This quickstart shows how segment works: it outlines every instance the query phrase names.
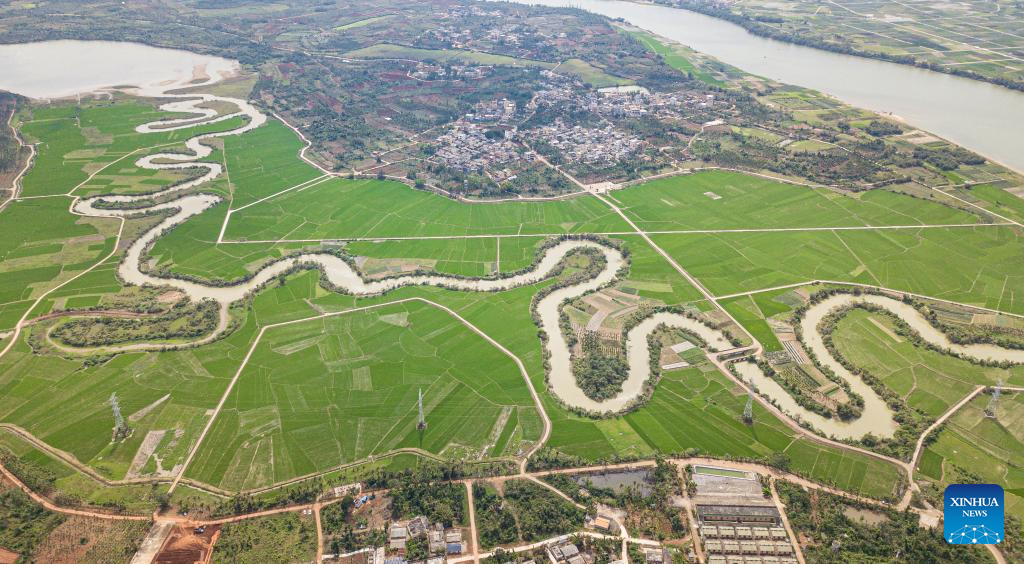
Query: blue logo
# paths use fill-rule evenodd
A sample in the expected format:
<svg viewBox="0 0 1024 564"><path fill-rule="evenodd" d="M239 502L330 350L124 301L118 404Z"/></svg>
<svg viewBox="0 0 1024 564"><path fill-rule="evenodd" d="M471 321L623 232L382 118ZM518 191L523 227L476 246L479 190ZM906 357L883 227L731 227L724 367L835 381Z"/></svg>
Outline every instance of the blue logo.
<svg viewBox="0 0 1024 564"><path fill-rule="evenodd" d="M1004 536L1004 492L1001 486L992 484L952 484L946 488L944 496L944 536L949 544L1000 544Z"/></svg>

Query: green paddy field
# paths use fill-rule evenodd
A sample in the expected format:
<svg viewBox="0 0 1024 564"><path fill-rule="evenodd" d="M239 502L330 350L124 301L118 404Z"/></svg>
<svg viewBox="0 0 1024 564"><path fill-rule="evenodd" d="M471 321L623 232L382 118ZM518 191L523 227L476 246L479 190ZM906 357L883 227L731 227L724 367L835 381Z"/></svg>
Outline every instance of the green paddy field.
<svg viewBox="0 0 1024 564"><path fill-rule="evenodd" d="M405 288L368 300L332 293L319 285L316 271L290 274L231 310L235 328L227 337L202 347L162 352L130 352L89 360L40 347L41 332L27 329L0 363L0 422L18 427L110 480L124 480L147 434L166 432L140 471L170 470L182 462L250 349L254 351L185 477L227 491L255 489L368 461L369 457L402 452L394 464L416 465L417 457L484 460L519 456L539 439L544 425L514 361L443 310L422 302L382 305L405 298L424 298L450 308L521 360L553 425L546 447L588 461L685 453L760 460L782 451L794 472L864 495L889 499L900 487L901 471L890 463L807 440L757 405L752 427L741 422L746 396L722 374L702 366L666 373L647 405L622 417L596 420L571 414L546 391L542 345L529 311L532 298L552 280L498 293L457 292L440 288ZM707 310L713 306L613 209L592 195L547 202L464 203L388 181L327 177L295 156L303 144L287 127L273 119L256 131L219 141L210 159L225 163L228 174L201 189L225 200L160 237L150 252L152 268L210 281L242 279L275 258L302 249L338 249L383 275L409 266L464 276L485 276L528 268L547 235L601 234L622 243L632 263L615 288L660 304ZM658 180L609 194L625 215L715 296L730 296L720 303L770 351L782 348L765 320L790 308L769 288L818 280L866 283L1024 314L1024 263L1018 226L992 225L981 215L882 189L851 195L729 172L709 171ZM25 180L25 195L0 214L0 332L9 331L30 308L32 318L63 308L99 307L123 290L115 271L124 247L115 245L121 222L69 214L73 195L148 193L186 176L134 168L133 160L163 145L172 149L199 131L236 128L232 121L175 132L139 135L134 127L167 115L140 101L120 101L44 107L22 116L24 133L39 144L39 159ZM1000 375L890 338L858 311L842 321L835 337L841 351L879 377L916 409L934 416L978 384L992 384ZM82 500L147 499L136 486L103 487L11 433L0 429L0 444L53 472L55 487ZM974 422L950 426L927 451L925 473L939 480L954 439ZM109 396L115 391L135 433L123 443L111 444ZM139 217L124 222L122 242L154 224L159 218ZM1019 462L1001 450L979 449L979 460L999 459L1019 473ZM429 428L416 432L416 397L423 390ZM1009 194L980 191L978 196L1015 210ZM380 308L316 319L324 314L372 305ZM34 303L42 294L89 268L89 272ZM1020 385L1022 373L1014 368L1009 378ZM1006 487L1021 487L1015 476Z"/></svg>

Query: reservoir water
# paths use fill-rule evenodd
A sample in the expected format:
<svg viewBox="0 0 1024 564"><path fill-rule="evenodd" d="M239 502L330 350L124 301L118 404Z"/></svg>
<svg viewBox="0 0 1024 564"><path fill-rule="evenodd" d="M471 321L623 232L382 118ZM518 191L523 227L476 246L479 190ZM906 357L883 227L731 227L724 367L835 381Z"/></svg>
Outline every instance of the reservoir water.
<svg viewBox="0 0 1024 564"><path fill-rule="evenodd" d="M149 88L159 85L173 84L186 85L194 80L202 80L208 76L227 75L237 71L238 63L227 59L179 50L153 47L136 43L100 41L57 40L19 44L0 45L0 90L6 90L34 98L58 98L115 86L133 86Z"/></svg>
<svg viewBox="0 0 1024 564"><path fill-rule="evenodd" d="M994 85L904 65L830 52L759 37L730 22L685 10L618 0L529 0L522 3L553 6L571 6L613 18L621 18L632 24L683 44L750 73L823 92L856 106L901 117L911 125L937 134L1018 171L1024 171L1024 94Z"/></svg>
<svg viewBox="0 0 1024 564"><path fill-rule="evenodd" d="M751 73L824 92L856 106L897 115L914 126L933 132L1019 171L1024 171L1024 93L980 82L908 66L824 51L759 37L730 22L684 10L617 0L532 0L527 3L555 6L569 5L614 18L621 18L635 25L684 44ZM171 82L183 85L211 74L235 72L237 63L222 58L125 42L59 40L22 44L0 45L0 88L36 98L63 97L106 87L128 85L150 87Z"/></svg>

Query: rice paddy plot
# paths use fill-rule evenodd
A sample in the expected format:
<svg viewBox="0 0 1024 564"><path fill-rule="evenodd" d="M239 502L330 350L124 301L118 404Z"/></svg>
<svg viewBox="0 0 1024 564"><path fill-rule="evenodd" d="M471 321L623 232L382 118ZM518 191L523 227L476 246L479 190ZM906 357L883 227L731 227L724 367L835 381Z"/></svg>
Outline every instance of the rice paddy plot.
<svg viewBox="0 0 1024 564"><path fill-rule="evenodd" d="M57 105L45 107L33 107L31 117L25 117L21 129L28 141L37 143L37 156L23 180L22 196L50 195L66 193L87 179L89 174L124 158L125 169L135 160L128 154L138 149L177 142L182 142L199 133L228 130L239 127L243 122L239 117L215 123L172 131L153 133L136 133L135 127L148 122L182 116L160 111L154 106L134 101L117 100L113 102L84 102L80 105ZM135 176L140 174L132 170L128 175Z"/></svg>
<svg viewBox="0 0 1024 564"><path fill-rule="evenodd" d="M1024 221L1024 193L1018 188L1012 193L992 184L981 184L969 188L967 195L978 200L978 204L999 214L1017 221Z"/></svg>
<svg viewBox="0 0 1024 564"><path fill-rule="evenodd" d="M1007 369L981 366L925 348L916 346L910 341L896 335L894 322L888 316L855 309L841 319L832 334L834 344L841 355L854 365L865 370L877 378L906 401L908 405L934 418L947 411L949 407L971 392L978 385L994 385L1003 379L1008 385L1024 386L1024 367L1018 366Z"/></svg>
<svg viewBox="0 0 1024 564"><path fill-rule="evenodd" d="M402 240L353 242L345 247L350 254L368 259L360 265L364 275L379 275L398 274L419 268L444 273L468 276L488 276L500 272L512 272L528 267L532 264L537 247L544 238L506 237L502 238L485 238L438 240Z"/></svg>
<svg viewBox="0 0 1024 564"><path fill-rule="evenodd" d="M229 204L221 202L203 213L188 220L156 240L149 255L156 260L157 268L179 275L185 275L207 280L237 280L257 271L265 264L295 250L307 248L314 250L320 246L315 243L309 244L297 243L215 244Z"/></svg>
<svg viewBox="0 0 1024 564"><path fill-rule="evenodd" d="M305 189L288 192L232 214L225 236L227 240L260 241L427 236L498 234L526 234L608 232L627 232L631 230L619 216L594 197L581 197L557 201L484 203L471 205L426 192L414 190L396 181L354 180L337 178Z"/></svg>
<svg viewBox="0 0 1024 564"><path fill-rule="evenodd" d="M640 237L620 237L630 254L629 273L617 284L617 288L624 292L648 299L655 300L668 304L677 304L699 300L703 298L699 291L690 284L658 253Z"/></svg>
<svg viewBox="0 0 1024 564"><path fill-rule="evenodd" d="M360 19L332 28L336 31L341 31L363 27L386 20L392 17L391 13L384 15Z"/></svg>
<svg viewBox="0 0 1024 564"><path fill-rule="evenodd" d="M770 317L781 314L791 312L797 307L803 303L802 298L792 289L778 290L754 293L750 296L761 313L766 317Z"/></svg>
<svg viewBox="0 0 1024 564"><path fill-rule="evenodd" d="M635 84L635 80L612 75L593 65L581 59L572 58L560 63L557 68L557 73L573 75L577 77L583 82L596 89L618 86L626 86Z"/></svg>
<svg viewBox="0 0 1024 564"><path fill-rule="evenodd" d="M663 178L615 192L612 197L623 204L623 209L643 230L650 231L709 229L737 229L903 225L973 224L979 221L978 216L933 202L883 190L874 190L854 195L841 194L827 189L793 185L744 174L724 171L704 171L696 173ZM708 193L714 193L718 198L708 197Z"/></svg>
<svg viewBox="0 0 1024 564"><path fill-rule="evenodd" d="M793 431L758 404L754 404L754 425L748 426L741 419L747 396L738 392L725 377L715 372L703 372L696 367L665 373L648 404L622 418L649 449L662 454L699 454L722 457L762 458L782 451L789 457L791 470L808 478L874 497L883 498L893 496L901 475L896 466L862 455L846 452L796 437ZM556 421L549 445L563 452L589 459L609 459L624 452L620 445L614 445L595 422L584 420Z"/></svg>
<svg viewBox="0 0 1024 564"><path fill-rule="evenodd" d="M766 352L770 352L783 350L782 346L766 319L765 314L760 309L752 296L742 296L719 302L721 306L725 309L759 341Z"/></svg>
<svg viewBox="0 0 1024 564"><path fill-rule="evenodd" d="M233 490L263 486L403 448L414 448L441 455L449 448L477 450L482 457L493 433L505 408L532 410L532 399L514 362L444 311L416 301L273 328L267 332L244 369L235 388L189 470L189 476ZM417 430L417 397L422 390L427 427L422 433ZM536 441L536 433L523 438Z"/></svg>
<svg viewBox="0 0 1024 564"><path fill-rule="evenodd" d="M652 239L718 296L819 279L871 284L1017 313L1024 312L1024 304L1017 298L1024 284L1024 261L1020 260L1021 236L1013 229L1006 227L979 227L884 231L736 233L705 235L655 235Z"/></svg>
<svg viewBox="0 0 1024 564"><path fill-rule="evenodd" d="M987 417L984 412L991 398L986 394L977 397L964 407L945 424L934 441L925 449L916 477L929 479L935 483L939 492L952 483L991 483L1001 485L1005 491L1005 508L1007 513L1024 520L1024 393L1004 393L1000 399L995 418Z"/></svg>
<svg viewBox="0 0 1024 564"><path fill-rule="evenodd" d="M231 185L231 207L236 208L321 176L320 171L298 158L298 153L305 146L292 130L278 120L270 119L266 124L242 135L224 137L225 162Z"/></svg>
<svg viewBox="0 0 1024 564"><path fill-rule="evenodd" d="M0 420L20 426L47 444L66 451L101 474L114 479L124 478L148 432L163 430L171 435L155 451L167 471L181 463L185 450L205 421L207 410L213 408L241 359L245 345L254 336L251 322L223 340L203 348L157 353L131 353L118 355L100 364L48 355L34 354L23 339L0 360ZM109 399L116 392L123 415L127 418L170 394L168 398L130 423L133 433L127 440L111 443L113 420Z"/></svg>
<svg viewBox="0 0 1024 564"><path fill-rule="evenodd" d="M205 169L166 170L142 168L134 164L138 159L151 154L165 152L167 147L153 147L139 150L133 153L126 153L123 159L111 163L99 170L75 190L74 194L83 198L98 195L116 194L121 195L151 194L171 186L197 177L205 173ZM222 160L222 154L216 149L207 160L218 162ZM90 165L90 169L99 168L95 165ZM203 188L210 188L209 184Z"/></svg>
<svg viewBox="0 0 1024 564"><path fill-rule="evenodd" d="M112 250L113 235L116 231L116 222L86 219L68 213L66 198L44 198L12 202L0 215L0 277L4 281L0 286L0 330L12 327L31 305L32 301L46 290L89 267Z"/></svg>
<svg viewBox="0 0 1024 564"><path fill-rule="evenodd" d="M193 178L198 175L184 171L172 170L154 170L137 168L129 163L126 168L118 168L115 164L107 172L96 175L74 193L83 197L112 194L123 195L148 194L157 192L167 187ZM135 173L140 170L146 173Z"/></svg>
<svg viewBox="0 0 1024 564"><path fill-rule="evenodd" d="M679 71L692 76L705 83L717 86L724 86L724 83L716 79L711 75L695 66L685 55L692 54L691 50L681 45L665 43L653 34L643 31L631 31L627 33L637 39L648 49L662 57L665 63Z"/></svg>

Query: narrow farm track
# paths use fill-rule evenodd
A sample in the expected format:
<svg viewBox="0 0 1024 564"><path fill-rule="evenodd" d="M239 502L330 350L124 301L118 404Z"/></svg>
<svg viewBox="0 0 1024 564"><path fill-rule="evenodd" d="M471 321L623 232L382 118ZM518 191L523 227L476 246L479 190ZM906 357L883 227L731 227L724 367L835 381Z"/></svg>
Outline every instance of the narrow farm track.
<svg viewBox="0 0 1024 564"><path fill-rule="evenodd" d="M785 506L781 500L775 485L775 479L769 480L769 486L772 499L778 509L784 527L790 539L797 539L799 538L791 526L788 517ZM799 542L793 543L795 554L799 564L806 564L802 549Z"/></svg>
<svg viewBox="0 0 1024 564"><path fill-rule="evenodd" d="M592 278L556 290L536 303L541 329L550 337L544 346L551 357L550 392L565 404L589 411L619 411L639 395L639 391L628 391L609 402L597 403L584 397L571 374L569 350L559 324L561 302L614 282L627 262L621 250L601 241L571 238L548 246L531 269L513 276L470 279L439 275L414 275L367 281L346 261L332 254L301 254L270 263L244 283L226 286L206 285L175 277L160 277L147 273L142 266L147 250L163 233L220 203L220 196L185 191L197 188L227 172L221 163L204 161L213 151L205 142L215 138L246 133L262 125L268 118L247 101L205 94L176 94L162 90L141 92L145 96L176 99L163 105L161 109L196 116L149 123L136 128L140 133L169 131L218 122L241 116L246 118L244 125L230 130L198 135L185 141L190 153L154 153L136 160L134 164L147 169L200 169L206 171L186 182L149 195L74 197L70 212L82 216L120 220L115 249L100 261L39 297L34 305L16 325L0 356L5 355L20 338L21 330L37 320L28 315L49 294L99 266L119 252L125 219L141 212L166 212L168 217L141 235L125 249L117 274L129 284L171 286L196 299L214 299L221 305L221 321L214 333L190 344L197 345L213 340L228 328L228 305L260 290L265 283L296 268L317 268L332 286L355 296L378 296L404 286L434 286L465 291L503 291L549 279L566 257L581 250L599 253L606 263ZM521 458L518 476L549 486L527 470L527 460L548 442L552 426L539 393L518 356L449 307L423 298L409 298L400 300L271 325L263 326L186 458L180 473L171 482L170 492L180 484L207 489L184 478L187 469L206 438L265 332L275 327L415 300L442 309L516 362L544 424L539 438ZM910 479L925 436L921 436L911 464L822 437L808 430L759 395L757 400L797 433L815 441L889 462L903 469ZM624 234L640 236L712 305L727 296L715 296L651 239L632 219L608 198L594 194L635 230ZM742 350L718 348L708 356L725 376L743 389L749 386L729 370L732 354L761 356L761 345L751 336L752 345ZM756 464L734 465L867 503L887 505ZM723 338L720 331L680 315L670 314L658 323L701 333L710 344ZM146 516L119 516L59 508L38 494L31 495L50 510L110 518L150 519ZM653 323L648 332L630 333L626 345L646 354L646 338L655 327ZM211 102L233 103L240 111L222 115L198 105ZM103 351L158 350L167 344L136 343ZM981 387L952 407L928 433L985 389ZM180 192L185 194L176 199L138 209L134 205ZM325 173L311 182L319 182L334 175L311 160L302 149L301 159ZM288 507L230 519L236 520L298 509ZM631 363L630 375L643 383L648 379ZM910 497L910 488L895 508L907 509ZM80 471L89 473L85 465L60 457ZM6 468L0 467L6 477L23 486ZM928 226L894 226L886 228L919 228ZM887 306L895 316L906 314ZM42 448L43 443L32 437L32 443ZM474 557L480 558L474 537ZM744 327L726 312L739 328Z"/></svg>
<svg viewBox="0 0 1024 564"><path fill-rule="evenodd" d="M475 502L472 483L466 480L465 485L467 497L468 515L470 530L470 541L472 549L471 553L474 561L478 563L480 559L479 554L480 550L475 511Z"/></svg>
<svg viewBox="0 0 1024 564"><path fill-rule="evenodd" d="M687 235L718 234L776 233L809 232L858 231L888 231L936 229L978 229L1007 227L1015 224L1007 222L988 223L918 224L875 226L787 227L653 230L643 230L642 233L648 235ZM223 239L224 229L222 228L219 244L244 245L257 245L292 243L319 243L343 241L359 242L398 241L497 239L515 239L520 238L537 239L563 236L565 233L505 233L452 235L386 236L375 237L363 236L345 236L325 238L302 238L250 239L241 240ZM485 201L473 200L467 201L477 204L505 202L551 201L555 198L498 199ZM595 231L590 234L610 237L639 236L642 232L634 231ZM271 199L294 188L292 187L266 197L260 201ZM768 288L752 291L755 292L768 291ZM579 197L582 193L574 193L572 197ZM243 208L236 208L229 213L238 211ZM729 296L717 296L723 298Z"/></svg>
<svg viewBox="0 0 1024 564"><path fill-rule="evenodd" d="M324 551L324 533L321 515L321 504L315 503L312 509L314 515L317 538L316 562L322 562Z"/></svg>
<svg viewBox="0 0 1024 564"><path fill-rule="evenodd" d="M13 484L27 495L35 502L50 511L62 514L111 520L130 521L150 521L154 517L147 515L134 515L109 513L95 510L82 510L58 506L45 497L32 490L14 474L0 464L0 475L6 480Z"/></svg>
<svg viewBox="0 0 1024 564"><path fill-rule="evenodd" d="M10 193L9 197L0 204L0 213L4 210L9 203L17 199L21 190L22 179L31 167L36 155L36 151L35 146L24 142L18 130L13 126L13 119L16 112L13 106L7 120L7 127L10 128L15 139L21 148L28 148L29 152L26 158L23 166L11 180Z"/></svg>
<svg viewBox="0 0 1024 564"><path fill-rule="evenodd" d="M104 486L112 487L134 485L166 483L170 483L172 478L136 478L113 480L100 475L96 470L80 461L73 455L67 452L56 448L36 437L22 427L7 423L0 423L0 430L15 436L51 457L74 469L93 481ZM219 498L227 498L235 493L206 484L190 480L184 480L185 485Z"/></svg>
<svg viewBox="0 0 1024 564"><path fill-rule="evenodd" d="M426 304L444 311L487 341L515 362L529 390L544 424L541 437L522 459L520 471L525 473L526 462L546 442L551 432L551 421L544 408L539 395L536 390L522 361L512 352L450 308L427 299L418 297L414 297L340 311L263 326L248 351L222 396L218 404L210 415L206 425L187 456L178 475L171 484L169 492L173 492L180 482L213 425L252 356L267 331L276 328L315 320L342 316L360 312L369 311L397 304L417 302ZM435 456L427 453L429 457Z"/></svg>

